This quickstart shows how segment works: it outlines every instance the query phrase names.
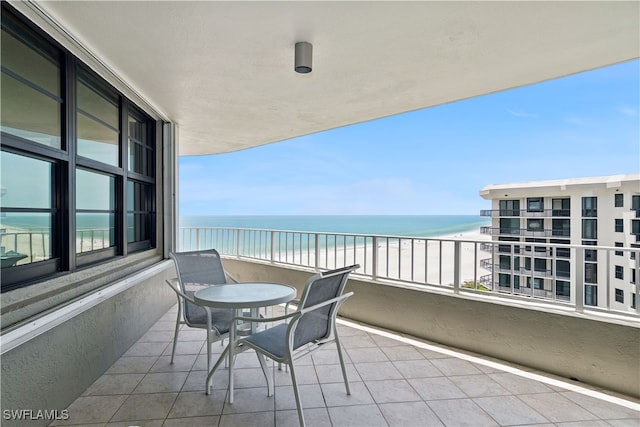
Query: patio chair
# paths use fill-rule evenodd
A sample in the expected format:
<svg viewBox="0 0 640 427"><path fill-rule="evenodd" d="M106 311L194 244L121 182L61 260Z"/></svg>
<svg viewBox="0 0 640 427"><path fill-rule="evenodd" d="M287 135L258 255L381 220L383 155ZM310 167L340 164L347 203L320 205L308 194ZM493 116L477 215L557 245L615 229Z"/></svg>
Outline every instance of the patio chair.
<svg viewBox="0 0 640 427"><path fill-rule="evenodd" d="M261 318L235 317L235 320L259 322L271 322L284 320L286 322L239 339L238 345L254 349L258 354L262 354L280 364L286 364L290 369L300 425L304 427L304 417L293 362L301 357L306 356L330 343L335 342L342 370L346 393L350 396L350 391L340 342L336 326L336 318L339 307L353 292L343 294L349 273L359 268L359 264L317 274L307 280L300 300L296 300L297 306L296 311L279 317Z"/></svg>
<svg viewBox="0 0 640 427"><path fill-rule="evenodd" d="M193 295L197 290L215 285L223 285L238 282L224 270L219 253L214 249L188 252L171 253L170 257L174 260L178 278L166 281L176 294L178 299L178 310L171 359L173 364L180 326L185 323L188 327L207 329L207 311L209 311L212 318L212 330L207 330L207 345L211 345L212 342L226 338L229 332L231 320L233 316L233 310L227 309L205 308L195 303Z"/></svg>

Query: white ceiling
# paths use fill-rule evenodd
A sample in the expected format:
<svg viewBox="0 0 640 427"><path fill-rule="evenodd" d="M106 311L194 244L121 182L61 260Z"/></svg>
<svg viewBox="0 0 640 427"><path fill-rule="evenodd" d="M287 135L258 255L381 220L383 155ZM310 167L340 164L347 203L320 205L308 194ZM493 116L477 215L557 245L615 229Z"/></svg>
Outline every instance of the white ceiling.
<svg viewBox="0 0 640 427"><path fill-rule="evenodd" d="M329 129L508 89L640 57L640 3L636 1L494 2L455 1L433 2L223 2L145 1L141 2L93 1L56 1L36 3L106 64L161 113L180 126L180 155L210 154L238 150ZM313 73L304 75L293 72L294 45L298 40L313 43Z"/></svg>

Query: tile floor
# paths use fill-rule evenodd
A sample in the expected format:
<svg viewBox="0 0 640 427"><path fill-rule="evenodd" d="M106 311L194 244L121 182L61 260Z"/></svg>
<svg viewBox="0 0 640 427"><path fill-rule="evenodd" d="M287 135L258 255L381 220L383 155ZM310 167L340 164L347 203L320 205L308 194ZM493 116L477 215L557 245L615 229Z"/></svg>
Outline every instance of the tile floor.
<svg viewBox="0 0 640 427"><path fill-rule="evenodd" d="M555 378L467 355L454 350L398 337L366 327L341 322L339 327L348 362L347 368L352 394L346 395L335 347L324 349L296 363L307 426L628 426L640 426L640 402L607 394ZM223 369L214 375L212 395L204 394L206 371L206 336L204 331L182 326L174 364L170 364L171 344L176 312L175 306L163 317L102 376L68 407L70 418L50 425L117 426L297 426L297 415L289 373L275 369L275 396L267 397L265 381L254 353L249 351L238 355L235 367L235 403L227 404L227 371ZM224 348L216 342L212 350L219 353Z"/></svg>

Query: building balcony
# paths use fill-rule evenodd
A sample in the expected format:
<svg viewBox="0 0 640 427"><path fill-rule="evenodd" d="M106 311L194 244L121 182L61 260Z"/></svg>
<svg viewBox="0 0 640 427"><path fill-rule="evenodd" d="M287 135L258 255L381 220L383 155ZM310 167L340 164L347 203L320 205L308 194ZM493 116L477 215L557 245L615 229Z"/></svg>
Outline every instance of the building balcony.
<svg viewBox="0 0 640 427"><path fill-rule="evenodd" d="M568 238L571 234L569 230L555 229L527 229L511 227L493 227L488 226L480 228L482 234L519 237L533 237L548 238L552 237L563 238Z"/></svg>
<svg viewBox="0 0 640 427"><path fill-rule="evenodd" d="M584 307L577 287L571 283L570 298L540 290L503 288L493 282L478 255L483 241L262 230L197 228L180 230L178 239L181 250L216 248L223 254L225 268L240 281L266 281L296 285L299 292L304 281L316 271L358 262L362 267L350 277L346 291L355 293L341 308L341 329L348 357L352 396L345 396L339 383L339 369L330 351L300 362L301 389L309 424L360 425L406 425L418 420L439 425L460 425L460 416L475 425L524 423L603 422L610 420L633 420L640 416L637 349L640 320L637 311L623 311L615 306ZM2 380L4 409L37 408L65 410L71 419L55 421L54 425L99 423L150 424L289 425L296 417L287 373L276 371L276 396L269 398L255 359L247 352L238 358L236 404L225 404L225 374L214 376L214 394L204 395L204 334L184 330L178 349L178 360L173 366L167 364L175 318L174 297L163 281L176 275L171 262L164 260L37 320L5 332L2 337ZM593 248L640 253L640 248ZM24 425L4 420L3 425ZM571 275L580 270L572 264Z"/></svg>
<svg viewBox="0 0 640 427"><path fill-rule="evenodd" d="M552 217L563 218L570 217L571 213L571 209L548 209L532 211L534 210L525 210L497 209L499 210L480 210L480 216L496 218L505 217L517 217L540 218L554 218Z"/></svg>
<svg viewBox="0 0 640 427"><path fill-rule="evenodd" d="M307 425L365 425L369 426L416 425L435 426L582 423L633 423L640 415L637 404L581 384L465 352L451 347L416 339L347 320L339 320L338 328L346 355L346 366L352 395L346 396L334 345L301 361L296 368ZM289 373L268 362L276 386L274 396L267 397L266 384L256 357L250 351L237 355L235 370L235 399L233 404L227 403L228 381L226 368L213 375L213 391L209 396L204 393L206 370L206 339L204 331L182 327L174 365L169 364L173 331L177 310L174 306L163 316L102 375L66 408L70 419L52 425L115 423L129 425L149 425L290 426L297 425L297 416ZM223 348L219 343L213 343L216 359Z"/></svg>

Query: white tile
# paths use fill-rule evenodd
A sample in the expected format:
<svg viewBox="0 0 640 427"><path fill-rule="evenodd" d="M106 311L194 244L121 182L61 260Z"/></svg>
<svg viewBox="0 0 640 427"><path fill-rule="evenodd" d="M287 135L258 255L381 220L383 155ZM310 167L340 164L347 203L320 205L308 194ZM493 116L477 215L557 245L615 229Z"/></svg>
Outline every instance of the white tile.
<svg viewBox="0 0 640 427"><path fill-rule="evenodd" d="M388 423L391 427L423 427L427 426L432 427L443 426L439 419L427 404L421 400L414 402L408 402L390 403L378 404L379 408Z"/></svg>
<svg viewBox="0 0 640 427"><path fill-rule="evenodd" d="M422 400L420 396L406 380L402 379L400 380L366 381L365 383L376 403L405 402L418 401Z"/></svg>
<svg viewBox="0 0 640 427"><path fill-rule="evenodd" d="M328 409L332 424L335 427L349 426L350 427L367 427L388 426L387 422L377 406L372 404L370 405L331 407Z"/></svg>
<svg viewBox="0 0 640 427"><path fill-rule="evenodd" d="M501 425L514 425L529 424L546 423L550 421L514 396L497 396L495 397L484 397L473 399L475 403L481 407Z"/></svg>
<svg viewBox="0 0 640 427"><path fill-rule="evenodd" d="M483 427L498 426L498 424L481 408L470 399L454 399L452 400L437 400L426 402L429 406L446 426L457 426L461 427L466 426L472 427L483 426Z"/></svg>
<svg viewBox="0 0 640 427"><path fill-rule="evenodd" d="M559 393L551 392L553 393L543 393L518 395L518 397L529 406L541 413L552 422L588 421L597 419L597 417L577 404L573 402Z"/></svg>

